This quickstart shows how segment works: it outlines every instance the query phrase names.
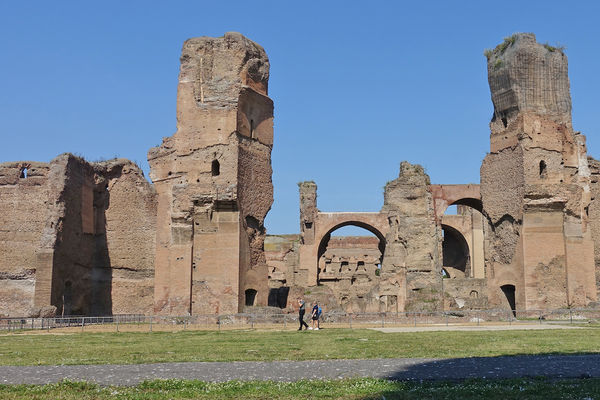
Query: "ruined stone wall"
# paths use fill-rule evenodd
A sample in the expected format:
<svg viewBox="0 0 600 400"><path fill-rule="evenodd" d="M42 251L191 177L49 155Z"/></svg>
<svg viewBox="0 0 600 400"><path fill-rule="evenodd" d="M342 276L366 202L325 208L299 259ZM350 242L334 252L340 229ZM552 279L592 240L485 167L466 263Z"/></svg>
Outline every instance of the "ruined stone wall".
<svg viewBox="0 0 600 400"><path fill-rule="evenodd" d="M63 315L109 315L115 313L149 313L152 304L153 247L155 228L154 192L137 166L126 160L115 160L99 163L91 163L70 154L62 154L47 164L26 162L1 164L0 205L5 235L0 242L3 263L0 267L0 275L7 280L7 285L2 285L11 296L1 295L9 301L0 304L0 313L18 316L35 316L44 313Z"/></svg>
<svg viewBox="0 0 600 400"><path fill-rule="evenodd" d="M567 60L562 50L537 43L533 34L515 34L487 53L489 83L495 111L490 125L490 150L481 167L481 185L431 185L422 167L402 162L399 177L385 185L383 209L378 213L323 213L317 209L317 186L313 181L300 183L300 235L266 236L264 221L273 201L271 154L273 142L273 103L268 96L269 61L263 47L234 32L219 38L193 38L183 44L177 102L177 132L147 153L154 185L148 184L139 168L125 159L91 163L70 154L62 154L49 163L19 162L0 164L0 315L103 315L124 313L211 314L240 312L245 305L295 308L297 297L320 301L325 309L355 312L405 311L498 307L528 309L586 306L595 302L600 284L600 162L587 157L585 137L572 129ZM442 279L443 254L442 230L451 228L465 239L463 244L446 242L446 246L461 250L460 254L446 250L446 262L455 267L450 279ZM378 238L332 238L331 233L345 225L360 226L373 232ZM483 214L459 208L458 216L442 216L448 204L465 204L480 210L479 192L483 203ZM509 299L510 289L515 295L514 305Z"/></svg>
<svg viewBox="0 0 600 400"><path fill-rule="evenodd" d="M228 33L222 38L196 38L185 41L182 51L177 103L177 132L171 137L163 139L162 146L149 150L148 157L158 197L157 218L155 293L155 312L177 314L233 313L241 310L245 302L246 290L258 292L252 304L267 305L267 266L262 252L265 232L264 219L272 203L272 192L270 154L273 141L273 102L267 97L269 62L263 48L237 33Z"/></svg>
<svg viewBox="0 0 600 400"><path fill-rule="evenodd" d="M490 150L481 167L481 190L484 212L488 220L486 257L490 302L494 306L509 306L502 288L512 287L515 292L517 308L552 308L572 306L584 306L596 299L596 289L589 284L593 271L593 245L585 210L590 200L590 175L587 162L584 136L571 130L571 104L567 71L567 57L558 49L536 43L534 34L515 34L488 54L488 77L494 105L494 115L491 122Z"/></svg>
<svg viewBox="0 0 600 400"><path fill-rule="evenodd" d="M488 299L487 283L486 279L468 278L456 278L452 279L443 279L444 301L444 310L452 310L487 309L489 304Z"/></svg>
<svg viewBox="0 0 600 400"><path fill-rule="evenodd" d="M268 305L281 308L294 307L297 298L303 296L303 289L299 289L296 278L299 272L299 257L300 235L296 234L290 235L266 235L264 244L266 263L268 267L268 280L269 292Z"/></svg>
<svg viewBox="0 0 600 400"><path fill-rule="evenodd" d="M56 306L58 315L108 315L122 313L150 313L152 304L153 240L155 233L155 194L138 167L126 160L114 160L97 163L89 163L82 159L66 153L52 161L53 185L49 194L51 205L47 210L44 233L38 251L38 272L47 280L40 279L36 286L36 307L51 305Z"/></svg>
<svg viewBox="0 0 600 400"><path fill-rule="evenodd" d="M109 162L99 163L96 169L101 171L106 178L108 201L105 218L108 251L112 276L111 294L113 314L151 314L153 307L154 277L154 262L156 227L156 195L153 187L146 179L138 166L127 160L114 160Z"/></svg>
<svg viewBox="0 0 600 400"><path fill-rule="evenodd" d="M587 211L589 218L589 225L591 230L594 243L594 253L596 280L596 287L599 292L600 290L600 161L596 160L592 157L588 157L588 163L590 171L590 179L591 201Z"/></svg>
<svg viewBox="0 0 600 400"><path fill-rule="evenodd" d="M373 299L374 306L368 307L372 289L379 284L382 255L379 249L379 239L375 237L363 237L348 236L344 237L331 237L326 250L319 260L319 273L318 280L319 284L329 287L342 310L349 312L366 311L388 311L386 306L381 310L377 302L378 298ZM396 308L389 311L398 311Z"/></svg>
<svg viewBox="0 0 600 400"><path fill-rule="evenodd" d="M382 281L380 295L398 296L397 301L399 310L432 310L441 308L441 234L436 225L432 197L428 187L430 183L429 178L421 166L402 161L400 168L400 173L397 179L387 183L385 187L383 213L386 213L390 222L390 232L386 238L386 247L381 274Z"/></svg>
<svg viewBox="0 0 600 400"><path fill-rule="evenodd" d="M264 242L266 231L264 224L264 220L273 202L273 186L271 178L272 174L270 159L271 148L257 141L241 138L238 156L238 192L240 208L240 213L243 218L244 229L241 241L248 244L248 254L242 259L248 259L249 263L240 269L240 286L245 290L257 290L257 295L254 304L267 305L269 292L267 278L268 274L264 250Z"/></svg>
<svg viewBox="0 0 600 400"><path fill-rule="evenodd" d="M39 245L45 221L48 197L48 184L49 164L33 162L0 163L0 315L7 316L23 316L29 314L34 305L34 297L36 278L36 251Z"/></svg>
<svg viewBox="0 0 600 400"><path fill-rule="evenodd" d="M105 211L107 207L106 184L103 178L96 176L93 166L81 158L68 154L59 157L59 163L64 166L64 186L59 198L63 205L61 214L54 224L57 230L56 239L53 245L51 304L57 306L59 314L70 315L110 315L112 310L111 291L111 275L105 228Z"/></svg>

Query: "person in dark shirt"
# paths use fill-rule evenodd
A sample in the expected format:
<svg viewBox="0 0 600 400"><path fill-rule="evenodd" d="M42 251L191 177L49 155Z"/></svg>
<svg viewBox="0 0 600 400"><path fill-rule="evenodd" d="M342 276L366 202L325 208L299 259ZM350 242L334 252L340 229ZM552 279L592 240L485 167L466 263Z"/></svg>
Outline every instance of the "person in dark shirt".
<svg viewBox="0 0 600 400"><path fill-rule="evenodd" d="M318 330L320 329L320 324L319 319L323 310L321 308L316 301L313 303L312 314L312 325L313 325L311 329Z"/></svg>
<svg viewBox="0 0 600 400"><path fill-rule="evenodd" d="M299 321L300 325L298 330L301 331L303 326L307 329L308 329L308 324L304 321L305 309L305 304L304 300L299 298L298 300L299 308Z"/></svg>

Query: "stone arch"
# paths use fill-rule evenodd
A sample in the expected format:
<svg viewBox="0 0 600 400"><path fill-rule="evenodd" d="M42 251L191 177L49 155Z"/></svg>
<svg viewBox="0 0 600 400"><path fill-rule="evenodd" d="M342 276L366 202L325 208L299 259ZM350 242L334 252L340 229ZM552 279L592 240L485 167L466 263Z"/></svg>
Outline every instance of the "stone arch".
<svg viewBox="0 0 600 400"><path fill-rule="evenodd" d="M481 199L471 198L465 197L467 198L456 199L458 200L454 201L450 204L447 206L456 205L463 205L476 209L477 211L482 212L483 210L482 200Z"/></svg>
<svg viewBox="0 0 600 400"><path fill-rule="evenodd" d="M379 240L379 249L382 255L382 260L385 250L386 240L384 234L378 229L372 225L361 221L349 220L338 223L329 228L324 234L320 236L318 243L317 262L324 253L326 249L332 233L337 230L345 226L356 226L364 229L374 234Z"/></svg>
<svg viewBox="0 0 600 400"><path fill-rule="evenodd" d="M356 218L350 218L345 220L338 215L334 221L330 220L328 224L321 230L322 234L317 237L318 241L315 242L316 246L316 259L314 259L316 266L316 284L320 284L321 280L321 270L320 261L322 257L326 252L333 232L346 226L354 226L359 227L373 234L378 240L378 248L380 253L379 264L381 264L384 258L386 243L386 239L384 234L380 228L375 226L377 221L363 220ZM337 273L346 273L350 272L350 268L359 267L354 258L340 262L340 269Z"/></svg>
<svg viewBox="0 0 600 400"><path fill-rule="evenodd" d="M465 272L465 277L476 278L485 278L484 232L485 218L483 214L483 205L480 196L479 185L432 185L431 189L434 196L434 206L436 217L436 223L441 227L445 229L444 225L453 227L459 232L466 241L469 252L470 266ZM451 205L463 206L463 210L458 209L456 214L444 214ZM466 210L467 207L470 211Z"/></svg>
<svg viewBox="0 0 600 400"><path fill-rule="evenodd" d="M386 236L390 231L390 227L386 213L374 212L316 212L310 230L303 232L304 240L300 247L300 268L307 270L307 286L318 285L319 261L327 247L332 232L340 228L347 226L356 226L364 229L372 233L378 240L378 247L384 251L386 244Z"/></svg>
<svg viewBox="0 0 600 400"><path fill-rule="evenodd" d="M430 185L429 188L432 194L436 219L438 225L447 208L451 205L463 205L471 207L482 213L483 208L480 191L480 186L475 184L467 184L465 185Z"/></svg>

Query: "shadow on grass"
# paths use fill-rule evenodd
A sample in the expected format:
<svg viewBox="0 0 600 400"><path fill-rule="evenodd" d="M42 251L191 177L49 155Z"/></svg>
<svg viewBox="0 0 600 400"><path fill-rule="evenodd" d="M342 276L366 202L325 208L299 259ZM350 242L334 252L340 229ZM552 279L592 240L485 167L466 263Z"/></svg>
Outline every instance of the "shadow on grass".
<svg viewBox="0 0 600 400"><path fill-rule="evenodd" d="M407 360L407 364L388 374L381 374L376 377L392 381L395 389L386 391L377 395L364 397L363 400L420 399L469 399L473 398L500 399L522 398L533 399L551 399L574 398L600 399L600 354L581 353L577 354L564 354L548 353L537 355L517 355L494 357L481 357L434 360Z"/></svg>

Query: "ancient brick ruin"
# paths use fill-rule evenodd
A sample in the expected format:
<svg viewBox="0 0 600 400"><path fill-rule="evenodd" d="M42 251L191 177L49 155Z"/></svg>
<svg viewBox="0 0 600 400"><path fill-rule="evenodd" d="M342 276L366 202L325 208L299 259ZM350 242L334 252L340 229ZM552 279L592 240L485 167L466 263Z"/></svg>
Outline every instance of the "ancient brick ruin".
<svg viewBox="0 0 600 400"><path fill-rule="evenodd" d="M300 182L300 234L267 236L264 221L273 201L271 154L273 142L273 102L268 96L269 61L263 48L237 33L227 33L223 38L192 38L183 45L177 100L177 131L148 153L152 184L134 163L121 159L93 163L66 153L47 163L27 161L0 163L0 316L148 314L191 315L235 313L252 306L292 307L297 296L320 300L328 310L363 312L497 308L508 309L542 309L595 306L600 282L600 162L587 157L584 135L572 129L567 57L560 49L537 43L533 34L515 34L486 54L494 114L491 122L490 151L481 164L481 185L433 185L421 166L402 162L398 178L386 184L380 212L321 212L317 206L317 185L313 182ZM365 228L373 237L333 237L335 230L350 225ZM457 205L457 214L445 213L450 205Z"/></svg>

